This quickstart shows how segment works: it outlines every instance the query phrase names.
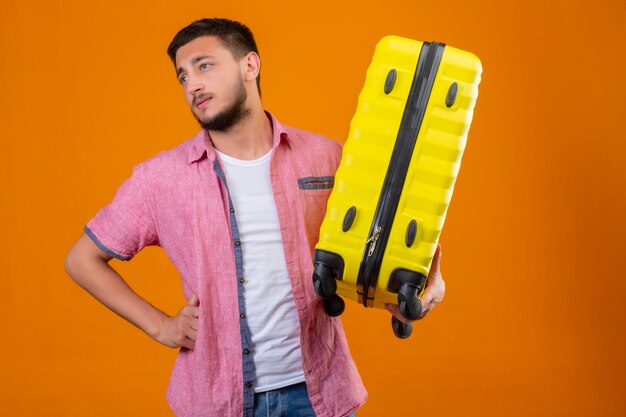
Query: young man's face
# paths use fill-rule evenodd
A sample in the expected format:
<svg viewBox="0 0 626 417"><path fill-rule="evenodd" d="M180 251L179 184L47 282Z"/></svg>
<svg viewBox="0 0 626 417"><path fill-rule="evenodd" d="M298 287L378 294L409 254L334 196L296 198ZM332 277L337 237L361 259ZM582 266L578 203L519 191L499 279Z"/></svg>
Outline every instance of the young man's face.
<svg viewBox="0 0 626 417"><path fill-rule="evenodd" d="M178 49L175 59L178 79L184 90L185 97L194 115L203 128L210 130L224 131L235 125L249 114L249 110L245 107L247 96L240 60L235 59L231 52L215 37L209 36L202 36L191 41Z"/></svg>

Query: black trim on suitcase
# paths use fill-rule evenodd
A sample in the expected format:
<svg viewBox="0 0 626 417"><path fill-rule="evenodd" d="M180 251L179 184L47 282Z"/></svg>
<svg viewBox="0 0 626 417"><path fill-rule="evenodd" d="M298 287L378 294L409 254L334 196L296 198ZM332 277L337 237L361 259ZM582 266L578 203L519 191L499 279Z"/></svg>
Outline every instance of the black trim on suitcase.
<svg viewBox="0 0 626 417"><path fill-rule="evenodd" d="M372 306L368 301L373 300L382 262L382 258L389 238L389 234L395 215L407 172L436 76L443 54L445 44L433 42L423 44L418 61L416 70L402 118L397 137L370 230L359 269L357 280L357 290L360 300L366 308Z"/></svg>

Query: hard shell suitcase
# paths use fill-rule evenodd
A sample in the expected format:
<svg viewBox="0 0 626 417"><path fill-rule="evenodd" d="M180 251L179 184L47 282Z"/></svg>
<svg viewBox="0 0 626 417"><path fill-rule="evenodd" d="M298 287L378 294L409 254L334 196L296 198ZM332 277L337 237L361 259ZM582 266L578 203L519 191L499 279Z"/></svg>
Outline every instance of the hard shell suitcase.
<svg viewBox="0 0 626 417"><path fill-rule="evenodd" d="M378 43L362 89L344 148L341 163L336 173L334 189L330 195L315 251L313 281L317 295L324 299L326 312L334 317L344 311L344 301L339 295L357 301L367 307L384 308L386 303L397 304L403 316L411 320L418 319L422 310L419 298L423 291L451 198L472 117L482 70L480 60L474 55L440 43L427 43L389 35ZM413 328L393 317L392 322L394 333L399 338L408 338Z"/></svg>

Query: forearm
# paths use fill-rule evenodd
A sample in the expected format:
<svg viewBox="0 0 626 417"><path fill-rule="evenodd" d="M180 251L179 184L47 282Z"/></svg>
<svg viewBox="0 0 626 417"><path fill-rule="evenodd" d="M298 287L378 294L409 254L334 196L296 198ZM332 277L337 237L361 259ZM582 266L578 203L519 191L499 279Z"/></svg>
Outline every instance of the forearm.
<svg viewBox="0 0 626 417"><path fill-rule="evenodd" d="M82 241L82 237L68 255L66 261L66 269L71 278L80 286L111 310L148 334L152 338L157 339L164 319L168 316L150 304L131 289L122 277L110 266L106 260L90 252L89 248L85 247L87 242Z"/></svg>

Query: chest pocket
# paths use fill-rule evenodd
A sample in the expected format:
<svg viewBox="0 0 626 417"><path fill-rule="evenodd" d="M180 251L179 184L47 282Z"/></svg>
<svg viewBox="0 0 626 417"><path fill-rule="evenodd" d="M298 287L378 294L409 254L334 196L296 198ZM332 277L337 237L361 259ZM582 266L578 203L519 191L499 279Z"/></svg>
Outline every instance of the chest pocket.
<svg viewBox="0 0 626 417"><path fill-rule="evenodd" d="M304 190L332 189L334 185L334 176L325 176L315 177L311 176L298 179L298 183L299 189Z"/></svg>
<svg viewBox="0 0 626 417"><path fill-rule="evenodd" d="M298 179L299 193L303 211L305 214L305 226L307 234L314 244L316 243L319 235L319 230L326 211L327 201L334 185L334 176L309 176Z"/></svg>

